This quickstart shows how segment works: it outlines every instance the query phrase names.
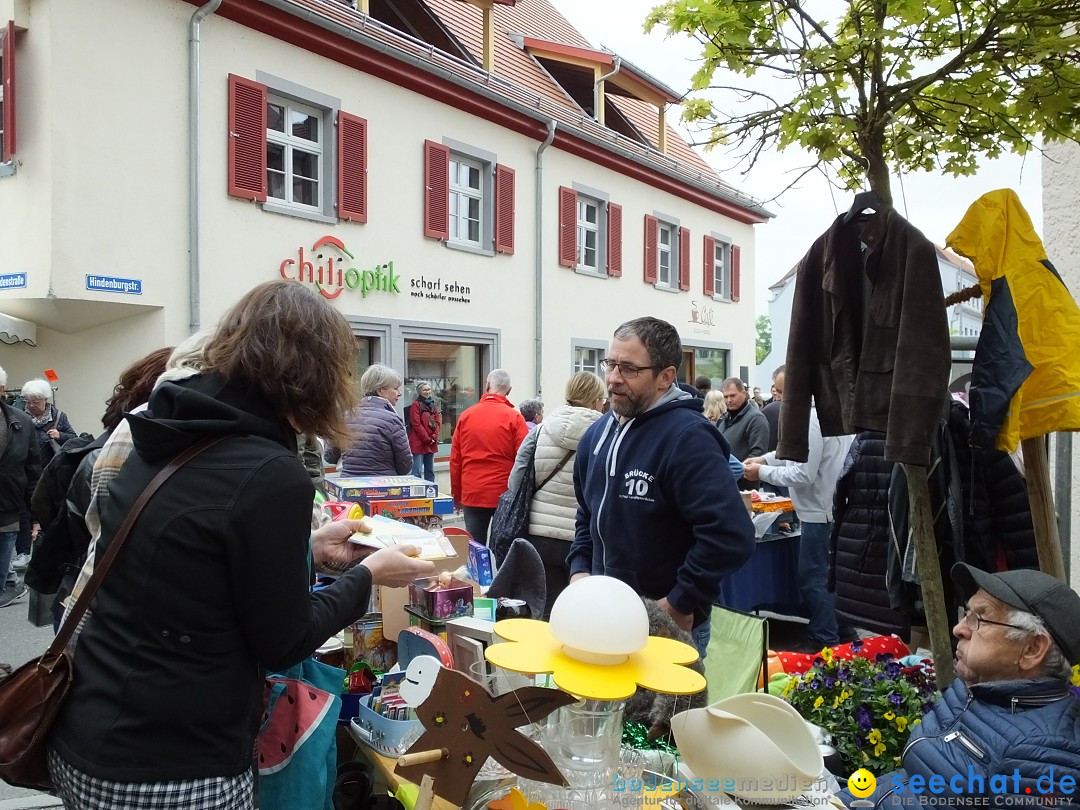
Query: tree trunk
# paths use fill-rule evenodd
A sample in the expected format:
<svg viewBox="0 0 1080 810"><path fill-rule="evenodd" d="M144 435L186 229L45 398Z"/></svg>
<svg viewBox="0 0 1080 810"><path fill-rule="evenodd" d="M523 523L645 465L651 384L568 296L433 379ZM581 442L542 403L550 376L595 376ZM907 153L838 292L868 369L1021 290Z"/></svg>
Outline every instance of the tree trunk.
<svg viewBox="0 0 1080 810"><path fill-rule="evenodd" d="M870 189L876 193L883 203L892 205L893 201L889 170L884 157L884 136L883 132L873 132L859 139L862 156L866 162L866 173Z"/></svg>

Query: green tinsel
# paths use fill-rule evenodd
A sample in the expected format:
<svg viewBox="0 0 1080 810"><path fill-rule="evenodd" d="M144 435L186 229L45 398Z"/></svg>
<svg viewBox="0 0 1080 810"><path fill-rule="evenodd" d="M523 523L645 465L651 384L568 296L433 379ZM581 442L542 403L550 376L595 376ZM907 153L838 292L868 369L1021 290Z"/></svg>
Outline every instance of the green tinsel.
<svg viewBox="0 0 1080 810"><path fill-rule="evenodd" d="M674 755L678 752L676 748L666 737L655 740L650 740L648 736L648 727L641 723L631 722L623 722L622 744L638 750L660 750Z"/></svg>

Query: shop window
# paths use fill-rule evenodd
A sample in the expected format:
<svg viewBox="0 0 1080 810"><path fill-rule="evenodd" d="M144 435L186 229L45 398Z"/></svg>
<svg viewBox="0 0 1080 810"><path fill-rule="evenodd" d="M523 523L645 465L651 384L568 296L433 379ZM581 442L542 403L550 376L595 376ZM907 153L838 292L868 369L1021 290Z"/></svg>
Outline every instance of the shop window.
<svg viewBox="0 0 1080 810"><path fill-rule="evenodd" d="M340 220L367 222L367 121L338 109L341 101L259 72L257 82L234 75L229 75L228 161L228 194L262 203L265 210L329 222Z"/></svg>
<svg viewBox="0 0 1080 810"><path fill-rule="evenodd" d="M429 140L424 145L424 236L442 241L449 247L473 251L488 255L514 252L514 210L515 174L513 170L498 163L494 154L451 141L440 144Z"/></svg>
<svg viewBox="0 0 1080 810"><path fill-rule="evenodd" d="M575 184L573 188L559 187L559 264L586 274L617 277L622 276L622 207L607 200L606 194Z"/></svg>
<svg viewBox="0 0 1080 810"><path fill-rule="evenodd" d="M676 290L689 290L689 253L690 231L669 219L651 215L645 215L644 265L644 280L659 289Z"/></svg>
<svg viewBox="0 0 1080 810"><path fill-rule="evenodd" d="M692 357L687 359L693 363L684 363L687 374L687 381L692 382L697 376L705 376L709 378L714 389L719 389L721 382L729 376L729 351L725 349L699 348L691 348Z"/></svg>
<svg viewBox="0 0 1080 810"><path fill-rule="evenodd" d="M483 347L478 345L424 340L406 340L405 345L406 358L403 406L406 410L416 398L416 383L422 380L430 384L442 414L441 445L439 455L448 454L450 441L461 413L468 407L476 403L483 389Z"/></svg>
<svg viewBox="0 0 1080 810"><path fill-rule="evenodd" d="M13 21L9 21L5 27L0 30L0 176L12 173L14 168L13 158L16 151L16 128L15 124L16 112L15 83L16 74L15 61L15 26Z"/></svg>

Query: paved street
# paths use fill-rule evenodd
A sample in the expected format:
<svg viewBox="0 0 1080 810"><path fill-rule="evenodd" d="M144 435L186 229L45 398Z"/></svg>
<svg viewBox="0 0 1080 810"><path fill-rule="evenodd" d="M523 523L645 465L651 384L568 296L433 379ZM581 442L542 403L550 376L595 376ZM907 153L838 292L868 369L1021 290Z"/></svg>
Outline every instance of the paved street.
<svg viewBox="0 0 1080 810"><path fill-rule="evenodd" d="M53 636L51 628L35 628L27 620L28 596L24 596L8 607L0 608L0 660L17 666L44 651ZM27 810L31 808L56 807L61 803L55 798L33 791L15 788L0 781L0 810Z"/></svg>

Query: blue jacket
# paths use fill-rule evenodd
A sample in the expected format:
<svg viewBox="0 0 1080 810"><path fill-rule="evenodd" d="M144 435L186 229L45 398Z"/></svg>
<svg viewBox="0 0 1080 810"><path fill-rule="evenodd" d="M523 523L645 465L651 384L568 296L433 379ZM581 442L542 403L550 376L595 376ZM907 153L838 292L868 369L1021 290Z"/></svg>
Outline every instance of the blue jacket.
<svg viewBox="0 0 1080 810"><path fill-rule="evenodd" d="M335 464L340 458L339 471L345 475L356 476L400 475L408 474L412 468L412 454L403 419L385 398L377 396L365 396L357 408L346 415L346 421L354 440L348 448L330 448L326 454L328 461Z"/></svg>
<svg viewBox="0 0 1080 810"><path fill-rule="evenodd" d="M1052 792L1064 806L1077 801L1080 789L1080 703L1063 681L1050 679L1001 681L966 686L959 678L948 687L913 732L902 757L903 769L878 777L876 793L870 797L881 810L898 810L918 805L919 799L934 801L938 807L965 807L971 804L961 801L950 803L949 798L977 795L988 797L987 807L1002 804L1006 793L1044 799ZM850 804L852 797L846 792L840 795L845 804ZM936 774L943 778L932 786L929 780Z"/></svg>
<svg viewBox="0 0 1080 810"><path fill-rule="evenodd" d="M728 465L729 448L721 435L701 413L702 400L688 397L664 403L621 425L615 413L598 419L583 435L575 459L574 482L578 505L574 540L567 560L571 575L581 572L610 575L624 581L643 596L654 599L665 597L678 612L695 615L695 626L708 616L724 576L742 567L755 548L754 530Z"/></svg>

